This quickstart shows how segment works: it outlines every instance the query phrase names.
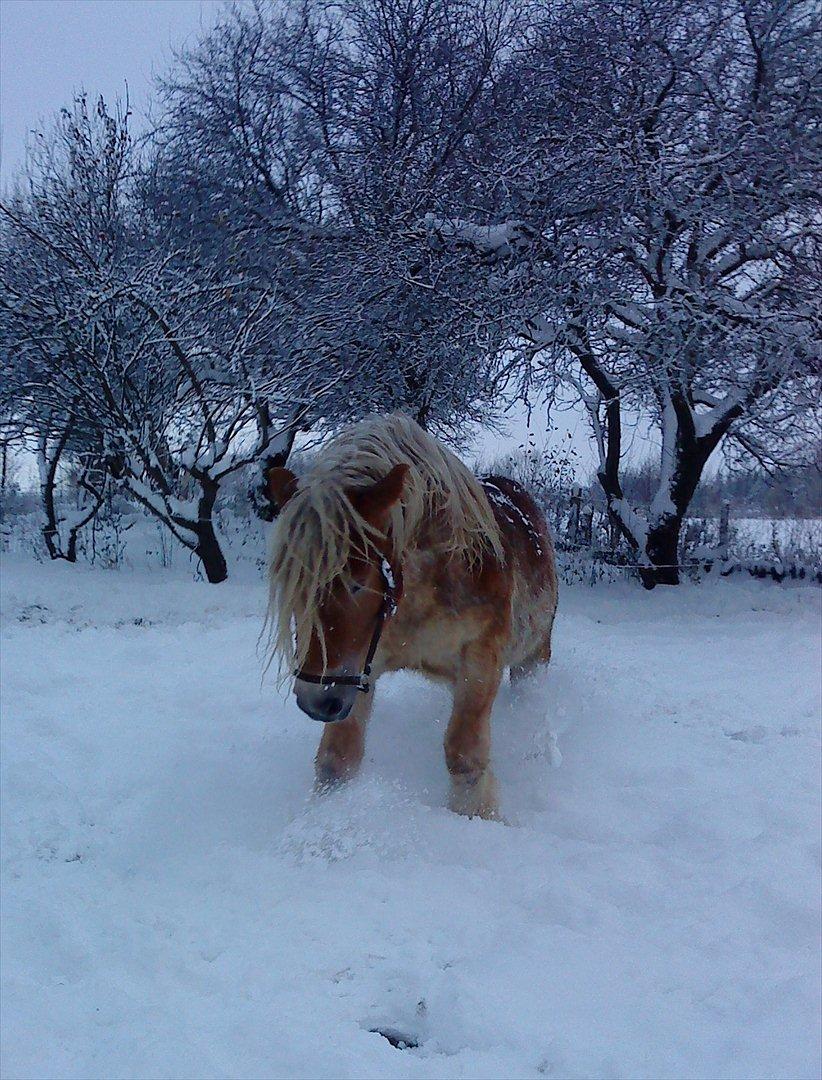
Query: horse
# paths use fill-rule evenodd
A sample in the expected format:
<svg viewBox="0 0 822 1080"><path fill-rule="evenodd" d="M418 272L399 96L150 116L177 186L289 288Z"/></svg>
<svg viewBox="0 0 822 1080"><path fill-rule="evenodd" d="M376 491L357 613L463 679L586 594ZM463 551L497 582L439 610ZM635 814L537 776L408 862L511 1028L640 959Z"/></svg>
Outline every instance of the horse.
<svg viewBox="0 0 822 1080"><path fill-rule="evenodd" d="M406 415L371 416L343 430L321 450L304 478L284 467L270 468L266 486L276 517L269 550L269 640L272 657L279 655L282 675L293 678L297 705L310 717L325 724L315 760L316 784L321 790L354 776L364 755L366 725L373 706L375 685L382 673L407 669L451 686L453 706L444 741L445 760L450 776L450 809L470 817L499 819L498 789L491 765L491 713L506 667L514 681L549 661L558 593L553 545L544 516L524 487L503 476L476 477L453 453Z"/></svg>

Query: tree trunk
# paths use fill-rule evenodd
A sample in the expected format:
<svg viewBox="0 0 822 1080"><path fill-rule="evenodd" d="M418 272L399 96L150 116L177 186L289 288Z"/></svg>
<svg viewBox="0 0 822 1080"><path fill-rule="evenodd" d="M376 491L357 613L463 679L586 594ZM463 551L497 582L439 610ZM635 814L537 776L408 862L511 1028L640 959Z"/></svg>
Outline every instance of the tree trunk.
<svg viewBox="0 0 822 1080"><path fill-rule="evenodd" d="M197 518L172 510L168 501L171 497L170 485L166 483L163 474L159 473L159 480L163 482L160 493L146 494L146 485L140 475L129 470L122 473L122 482L133 498L167 527L173 536L188 550L194 552L201 561L207 580L215 584L226 580L228 576L227 564L214 526L213 513L220 483L206 474L199 474L195 478L201 492L197 506ZM154 475L153 479L159 488L158 477ZM114 462L114 469L120 463Z"/></svg>
<svg viewBox="0 0 822 1080"><path fill-rule="evenodd" d="M267 522L273 522L277 516L278 509L270 498L268 490L268 474L272 468L285 466L291 453L296 436L307 410L302 406L294 410L291 422L271 442L272 451L260 459L260 482L249 489L249 498L253 509L257 516ZM270 425L267 408L263 412L262 425Z"/></svg>
<svg viewBox="0 0 822 1080"><path fill-rule="evenodd" d="M77 558L77 529L70 529L65 558L69 563L75 563Z"/></svg>
<svg viewBox="0 0 822 1080"><path fill-rule="evenodd" d="M196 529L197 543L194 551L200 559L208 581L213 584L221 583L228 578L228 568L213 523L213 510L218 490L218 484L210 481L202 482L203 493L199 501L198 520Z"/></svg>
<svg viewBox="0 0 822 1080"><path fill-rule="evenodd" d="M67 431L65 436L59 440L49 458L47 440L43 441L39 452L40 462L40 495L46 522L41 531L51 560L61 560L73 564L77 562L77 543L80 530L94 518L103 502L105 487L105 478L99 490L95 489L89 479L89 470L88 462L78 485L92 498L89 504L80 509L81 516L73 515L74 524L64 528L62 534L60 526L65 519L59 517L55 496L57 469L67 437Z"/></svg>
<svg viewBox="0 0 822 1080"><path fill-rule="evenodd" d="M46 521L42 529L42 533L49 556L53 561L62 560L71 563L76 563L76 530L71 530L65 550L60 532L55 497L55 481L56 461L53 469L50 462L46 474L41 481L40 490L42 507Z"/></svg>
<svg viewBox="0 0 822 1080"><path fill-rule="evenodd" d="M5 441L0 448L0 521L2 521L4 516L6 492L8 472L8 444Z"/></svg>
<svg viewBox="0 0 822 1080"><path fill-rule="evenodd" d="M201 561L208 581L213 584L220 583L227 579L228 575L227 563L221 549L213 524L210 522L200 523L197 532L197 544L195 548L195 552Z"/></svg>
<svg viewBox="0 0 822 1080"><path fill-rule="evenodd" d="M42 533L49 556L53 561L64 557L61 548L55 500L56 472L59 459L68 436L68 429L66 429L54 448L49 447L48 433L44 432L41 436L38 448L38 461L40 476L39 493L45 521L42 529Z"/></svg>
<svg viewBox="0 0 822 1080"><path fill-rule="evenodd" d="M65 552L60 545L59 530L47 525L43 527L42 532L50 558L55 561L62 560L71 563L76 563L76 536L71 535Z"/></svg>
<svg viewBox="0 0 822 1080"><path fill-rule="evenodd" d="M77 539L76 530L71 530L65 550L63 551L59 530L56 526L48 524L43 527L42 532L50 558L55 561L61 560L74 564L77 560Z"/></svg>
<svg viewBox="0 0 822 1080"><path fill-rule="evenodd" d="M60 559L59 540L59 533L57 526L54 506L53 483L47 481L40 484L41 503L46 521L41 530L48 553L52 560Z"/></svg>
<svg viewBox="0 0 822 1080"><path fill-rule="evenodd" d="M665 516L648 530L645 548L645 553L653 565L647 568L640 568L640 575L643 586L647 589L652 589L657 585L678 585L680 581L679 572L679 541L683 519L683 515L677 513Z"/></svg>
<svg viewBox="0 0 822 1080"><path fill-rule="evenodd" d="M670 450L669 471L664 468L658 495L664 507L651 517L645 540L644 553L653 565L639 570L644 588L652 589L657 585L676 585L680 584L679 545L682 525L707 462L721 437L718 431L697 439L690 409L678 408L679 402L674 402L677 422Z"/></svg>

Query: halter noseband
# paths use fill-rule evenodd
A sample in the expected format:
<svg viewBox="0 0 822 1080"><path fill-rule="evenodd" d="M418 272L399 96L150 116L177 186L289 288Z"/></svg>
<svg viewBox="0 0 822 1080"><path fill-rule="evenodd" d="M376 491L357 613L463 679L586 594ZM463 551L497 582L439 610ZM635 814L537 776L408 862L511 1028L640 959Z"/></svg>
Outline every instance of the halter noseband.
<svg viewBox="0 0 822 1080"><path fill-rule="evenodd" d="M366 656L363 669L359 675L315 675L306 673L299 669L294 673L295 677L305 682L328 687L339 686L354 686L363 693L368 693L370 689L369 678L372 664L386 621L396 613L399 596L395 573L387 558L383 557L380 564L380 572L383 582L382 600Z"/></svg>

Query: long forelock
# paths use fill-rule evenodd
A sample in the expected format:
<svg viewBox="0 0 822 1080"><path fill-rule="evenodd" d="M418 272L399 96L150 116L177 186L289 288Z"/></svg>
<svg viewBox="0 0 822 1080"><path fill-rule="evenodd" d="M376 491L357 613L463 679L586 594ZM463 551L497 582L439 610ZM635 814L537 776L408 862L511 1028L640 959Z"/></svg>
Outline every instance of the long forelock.
<svg viewBox="0 0 822 1080"><path fill-rule="evenodd" d="M279 656L281 678L304 663L312 634L319 638L325 667L325 639L318 611L333 584L346 576L352 557L371 558L378 554L377 541L383 538L357 510L348 495L349 490L369 486L400 462L410 465L400 500L391 508L388 534L392 547L392 559L399 564L425 524L437 515L443 526L437 533L444 538L437 548L446 556L459 556L474 564L490 555L502 562L504 558L500 534L488 501L476 477L454 455L406 416L375 417L347 428L319 453L318 459L278 517L272 533L269 560L268 644L272 656Z"/></svg>

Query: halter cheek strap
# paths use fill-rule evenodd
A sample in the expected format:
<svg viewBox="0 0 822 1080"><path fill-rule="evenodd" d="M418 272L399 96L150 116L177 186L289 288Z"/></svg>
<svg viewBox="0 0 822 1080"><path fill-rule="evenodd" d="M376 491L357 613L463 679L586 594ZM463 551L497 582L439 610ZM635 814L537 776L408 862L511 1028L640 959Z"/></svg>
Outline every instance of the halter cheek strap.
<svg viewBox="0 0 822 1080"><path fill-rule="evenodd" d="M363 669L358 675L315 675L306 673L299 669L294 673L295 677L305 682L328 687L339 686L354 686L360 691L367 694L370 689L370 676L373 662L385 624L396 612L400 592L398 588L395 573L387 558L383 557L380 564L380 571L383 582L382 600L367 652Z"/></svg>

